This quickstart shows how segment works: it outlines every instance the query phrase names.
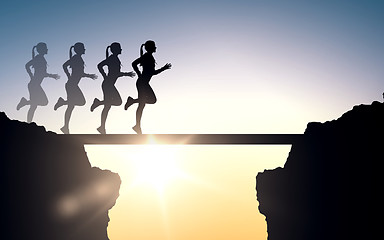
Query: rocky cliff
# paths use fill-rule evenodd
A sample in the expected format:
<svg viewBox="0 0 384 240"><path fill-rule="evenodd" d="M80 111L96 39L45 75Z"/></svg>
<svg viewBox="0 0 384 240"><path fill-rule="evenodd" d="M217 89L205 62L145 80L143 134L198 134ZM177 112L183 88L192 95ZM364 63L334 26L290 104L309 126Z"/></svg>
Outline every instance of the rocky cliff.
<svg viewBox="0 0 384 240"><path fill-rule="evenodd" d="M58 240L70 239L77 240L108 240L107 229L109 220L107 211L113 207L118 196L121 181L118 175L109 171L92 168L88 160L82 144L65 139L52 132L48 132L42 127L8 119L4 113L0 113L0 150L1 222L0 226L1 232L1 239Z"/></svg>
<svg viewBox="0 0 384 240"><path fill-rule="evenodd" d="M384 158L384 103L375 102L370 105L363 105L357 106L336 120L323 123L309 123L305 132L303 139L292 146L289 156L284 167L258 174L256 189L260 212L266 216L268 235L269 240L359 239L373 239L381 235L379 222L381 221L382 204L380 200L383 192L382 165Z"/></svg>

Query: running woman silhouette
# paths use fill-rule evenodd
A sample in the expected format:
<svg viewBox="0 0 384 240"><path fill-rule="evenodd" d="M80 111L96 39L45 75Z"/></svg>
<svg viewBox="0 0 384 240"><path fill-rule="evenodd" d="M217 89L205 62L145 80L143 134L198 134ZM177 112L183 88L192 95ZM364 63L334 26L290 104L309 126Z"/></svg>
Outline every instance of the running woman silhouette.
<svg viewBox="0 0 384 240"><path fill-rule="evenodd" d="M106 48L106 59L101 62L97 66L100 72L104 79L102 84L102 88L104 99L102 100L95 98L91 107L91 111L93 112L95 108L101 105L104 105L101 115L101 126L97 130L102 134L106 134L105 126L108 113L112 106L119 106L123 103L120 95L115 86L115 84L118 78L124 76L134 77L136 73L132 72L121 72L121 63L118 56L122 52L121 45L115 42ZM104 66L108 66L108 74L106 74L103 68ZM112 53L109 57L109 48Z"/></svg>
<svg viewBox="0 0 384 240"><path fill-rule="evenodd" d="M41 42L32 48L32 59L26 63L25 67L27 72L30 77L30 81L28 84L28 88L30 97L28 101L25 97L22 97L16 109L19 110L26 105L30 105L27 115L27 121L28 123L32 122L37 106L46 106L48 103L48 99L41 85L44 78L49 78L58 79L61 77L57 74L53 74L47 73L47 62L44 56L48 53L48 49L46 43ZM31 66L35 70L32 74ZM35 48L38 54L35 57Z"/></svg>
<svg viewBox="0 0 384 240"><path fill-rule="evenodd" d="M65 88L67 93L67 101L60 97L54 107L54 111L55 110L64 105L68 105L64 116L64 126L60 130L65 134L69 134L69 122L73 111L75 106L85 106L86 101L82 92L78 85L81 79L85 77L90 78L94 80L97 79L97 75L93 74L88 74L84 72L85 63L84 62L81 55L85 54L85 48L83 43L77 42L76 44L70 47L69 54L69 59L63 65L64 71L68 78ZM72 68L70 74L68 67ZM73 49L76 54L73 56Z"/></svg>
<svg viewBox="0 0 384 240"><path fill-rule="evenodd" d="M147 40L144 44L141 45L140 52L140 58L133 61L132 66L138 76L137 80L136 85L138 92L138 98L134 99L129 96L125 105L125 111L134 103L138 103L138 107L136 113L136 125L132 129L138 134L142 134L141 125L141 121L143 110L146 104L155 104L157 100L154 92L149 84L151 77L171 68L173 66L169 63L165 64L162 68L155 70L155 66L156 62L152 54L155 53L157 48L155 42L151 40ZM138 67L139 63L142 67L142 71L141 73ZM145 47L146 52L147 53L143 54L143 47Z"/></svg>

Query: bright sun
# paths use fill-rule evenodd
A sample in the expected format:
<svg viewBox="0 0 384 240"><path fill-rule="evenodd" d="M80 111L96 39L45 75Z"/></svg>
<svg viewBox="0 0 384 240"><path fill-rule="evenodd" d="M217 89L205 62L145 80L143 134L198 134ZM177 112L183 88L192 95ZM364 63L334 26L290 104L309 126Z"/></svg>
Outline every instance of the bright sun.
<svg viewBox="0 0 384 240"><path fill-rule="evenodd" d="M146 145L137 152L132 156L134 173L133 182L132 184L135 186L144 185L155 188L157 191L162 193L169 183L185 176L185 175L178 166L177 162L178 156L178 151L175 147L160 145L155 142L151 142L151 144Z"/></svg>

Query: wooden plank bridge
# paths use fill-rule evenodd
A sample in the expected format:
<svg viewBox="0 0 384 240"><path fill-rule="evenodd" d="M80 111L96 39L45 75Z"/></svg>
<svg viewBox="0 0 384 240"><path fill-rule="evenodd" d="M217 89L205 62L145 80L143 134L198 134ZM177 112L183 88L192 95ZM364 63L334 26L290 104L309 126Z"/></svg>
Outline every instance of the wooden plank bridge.
<svg viewBox="0 0 384 240"><path fill-rule="evenodd" d="M60 135L60 137L67 138L73 138L73 140L78 141L84 144L114 145L123 144L168 144L173 145L175 144L180 145L184 144L195 145L290 145L301 140L303 135L304 134L145 134L141 135L129 134L70 134L68 135Z"/></svg>

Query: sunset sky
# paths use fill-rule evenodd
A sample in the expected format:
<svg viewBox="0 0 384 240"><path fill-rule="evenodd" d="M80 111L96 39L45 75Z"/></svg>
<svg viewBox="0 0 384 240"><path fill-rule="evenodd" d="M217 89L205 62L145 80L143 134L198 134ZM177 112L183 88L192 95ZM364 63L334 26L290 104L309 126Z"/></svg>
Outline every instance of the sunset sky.
<svg viewBox="0 0 384 240"><path fill-rule="evenodd" d="M120 56L123 71L132 71L131 62L139 56L140 45L150 38L156 42L158 52L154 54L159 68L169 61L174 68L152 78L151 84L158 98L156 105L145 107L142 123L143 133L303 133L308 122L315 121L323 122L337 118L357 104L368 104L376 100L381 101L384 88L384 1L330 0L316 1L286 0L160 1L92 1L88 0L48 1L3 0L0 5L0 111L4 111L10 118L25 121L28 107L17 111L16 107L21 97L29 98L27 86L29 78L24 66L31 58L32 47L39 42L46 42L48 47L48 72L61 75L59 80L45 79L42 85L49 99L48 106L37 108L34 121L48 130L59 133L63 125L64 107L54 112L53 107L59 97L66 97L64 85L67 80L61 65L67 60L70 46L77 42L85 43L86 53L83 57L87 73L95 73L100 77L96 80L84 79L79 83L87 101L86 106L75 108L70 123L71 133L97 133L96 129L100 124L100 108L91 113L89 109L94 97L102 98L101 83L103 79L95 66L105 58L105 48L113 42L120 42L123 50ZM85 146L92 165L118 172L123 181L118 202L110 214L111 219L109 233L111 240L134 239L230 239L241 235L243 239L266 239L266 227L263 216L258 213L254 187L256 172L283 166L289 151L289 146L239 146L235 147L205 146L177 146L143 150L137 146ZM131 128L135 123L135 106L126 111L121 107L112 107L106 125L107 133L134 133ZM125 77L118 80L116 85L124 101L129 96L137 97L135 79ZM170 178L155 174L153 169L137 166L146 161L151 165L169 172ZM164 168L158 166L146 152L157 152L164 154ZM143 181L154 174L159 181Z"/></svg>

